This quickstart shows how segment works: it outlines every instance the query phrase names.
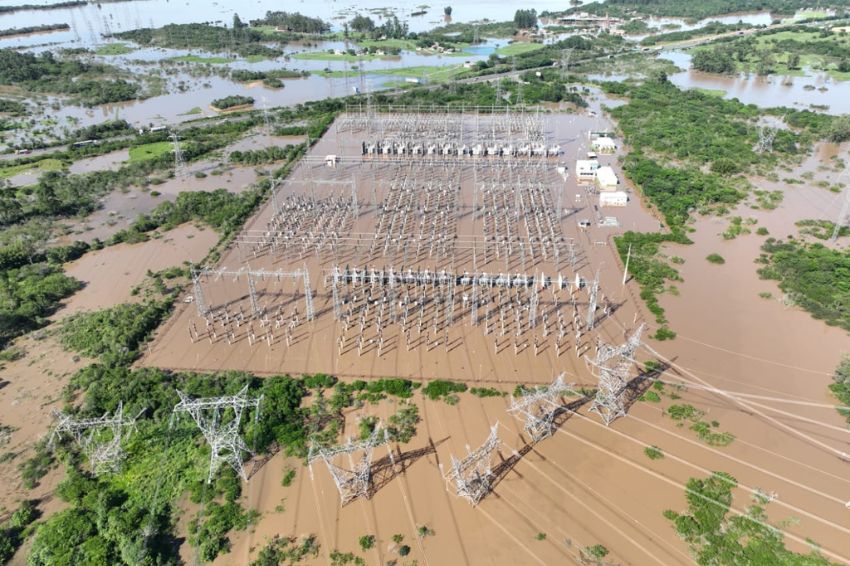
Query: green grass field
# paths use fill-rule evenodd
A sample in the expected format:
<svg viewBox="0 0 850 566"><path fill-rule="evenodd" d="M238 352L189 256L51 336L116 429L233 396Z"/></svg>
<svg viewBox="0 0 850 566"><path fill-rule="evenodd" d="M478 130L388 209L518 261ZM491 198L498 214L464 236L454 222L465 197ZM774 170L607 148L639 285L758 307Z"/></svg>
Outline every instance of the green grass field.
<svg viewBox="0 0 850 566"><path fill-rule="evenodd" d="M156 158L163 154L170 152L172 149L172 142L163 141L146 144L130 148L129 152L130 162L137 162Z"/></svg>
<svg viewBox="0 0 850 566"><path fill-rule="evenodd" d="M359 46L366 48L374 48L378 49L385 48L394 48L411 51L416 51L416 42L412 40L402 39L393 39L379 40L363 39L354 41Z"/></svg>
<svg viewBox="0 0 850 566"><path fill-rule="evenodd" d="M297 53L291 56L295 59L302 60L310 60L327 61L331 62L336 61L341 61L356 62L361 60L366 61L381 59L381 57L374 55L365 55L359 56L347 54L336 54L323 51L315 51L311 52L307 52Z"/></svg>
<svg viewBox="0 0 850 566"><path fill-rule="evenodd" d="M688 90L693 90L699 92L708 96L715 96L721 98L725 95L725 91L721 89L714 89L695 87Z"/></svg>
<svg viewBox="0 0 850 566"><path fill-rule="evenodd" d="M59 159L48 158L34 163L24 164L0 168L0 179L6 179L28 171L37 171L41 172L54 171L58 171L64 169L64 164Z"/></svg>
<svg viewBox="0 0 850 566"><path fill-rule="evenodd" d="M385 69L367 70L364 74L373 75L396 76L402 78L412 78L427 79L430 83L438 82L442 82L456 77L465 71L462 65L449 65L445 66L420 66L406 67L391 69ZM338 78L359 76L359 71L321 71L316 74L326 77Z"/></svg>
<svg viewBox="0 0 850 566"><path fill-rule="evenodd" d="M235 60L224 57L216 56L203 57L196 55L185 55L171 58L168 60L175 62L200 63L201 64L227 64Z"/></svg>
<svg viewBox="0 0 850 566"><path fill-rule="evenodd" d="M496 49L495 53L504 56L510 56L524 54L544 48L544 44L534 43L516 42L508 44Z"/></svg>
<svg viewBox="0 0 850 566"><path fill-rule="evenodd" d="M96 55L107 56L123 55L135 51L135 49L123 43L110 43L98 47L96 51Z"/></svg>

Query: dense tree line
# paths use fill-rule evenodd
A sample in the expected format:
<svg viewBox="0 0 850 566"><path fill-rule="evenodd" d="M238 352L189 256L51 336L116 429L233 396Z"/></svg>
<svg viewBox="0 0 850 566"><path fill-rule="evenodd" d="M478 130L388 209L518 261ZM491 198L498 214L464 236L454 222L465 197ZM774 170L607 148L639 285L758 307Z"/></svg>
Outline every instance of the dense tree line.
<svg viewBox="0 0 850 566"><path fill-rule="evenodd" d="M651 35L641 40L641 45L654 45L660 43L683 41L699 37L723 34L742 30L751 29L752 25L744 23L724 24L720 22L710 22L704 26L689 30L677 31L653 35Z"/></svg>
<svg viewBox="0 0 850 566"><path fill-rule="evenodd" d="M258 31L248 28L235 29L207 24L193 23L191 24L170 24L157 29L143 28L113 34L117 38L132 41L143 46L154 46L179 49L201 49L212 52L232 51L242 56L263 56L271 58L280 56L283 51L262 44L270 39Z"/></svg>
<svg viewBox="0 0 850 566"><path fill-rule="evenodd" d="M303 146L295 145L289 145L285 146L271 146L255 150L237 151L230 152L229 160L234 163L250 165L257 165L273 163L279 161L288 160L303 150Z"/></svg>
<svg viewBox="0 0 850 566"><path fill-rule="evenodd" d="M7 14L22 11L44 11L58 9L71 8L84 6L88 4L87 0L70 0L46 4L26 4L8 5L0 6L0 13Z"/></svg>
<svg viewBox="0 0 850 566"><path fill-rule="evenodd" d="M279 29L290 32L310 34L320 34L330 31L330 24L318 18L308 17L297 12L273 11L267 11L264 18L250 21L252 26L274 26Z"/></svg>
<svg viewBox="0 0 850 566"><path fill-rule="evenodd" d="M64 30L70 30L70 26L65 23L61 23L57 24L47 24L17 28L9 28L0 30L0 37L9 37L26 34L35 33L40 33Z"/></svg>
<svg viewBox="0 0 850 566"><path fill-rule="evenodd" d="M597 15L609 15L613 17L624 17L634 14L662 17L680 17L692 20L699 20L719 15L761 11L767 11L777 14L792 14L801 9L812 7L811 0L706 0L698 2L691 0L607 0L603 2L597 1L569 10L569 12L585 11ZM850 7L850 0L830 0L819 5L819 7Z"/></svg>

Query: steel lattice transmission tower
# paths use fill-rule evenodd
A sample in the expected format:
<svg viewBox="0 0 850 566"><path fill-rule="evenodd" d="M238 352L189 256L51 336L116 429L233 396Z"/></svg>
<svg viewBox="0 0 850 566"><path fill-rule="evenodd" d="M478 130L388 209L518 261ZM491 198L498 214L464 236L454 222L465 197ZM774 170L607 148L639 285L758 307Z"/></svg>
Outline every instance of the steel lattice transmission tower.
<svg viewBox="0 0 850 566"><path fill-rule="evenodd" d="M589 301L586 319L586 325L588 330L593 330L595 323L595 316L597 305L598 293L600 282L600 274L598 269L589 290Z"/></svg>
<svg viewBox="0 0 850 566"><path fill-rule="evenodd" d="M119 403L118 407L113 415L106 414L100 418L84 419L75 419L72 415L53 410L53 417L57 422L48 442L48 446L52 447L55 443L56 438L61 438L67 435L74 439L86 455L95 475L114 472L118 470L125 456L121 443L128 433L135 429L136 421L144 409L131 419L125 419L123 415L123 403Z"/></svg>
<svg viewBox="0 0 850 566"><path fill-rule="evenodd" d="M262 97L263 109L263 118L265 134L268 136L272 136L272 120L269 111L267 102L267 98L264 96Z"/></svg>
<svg viewBox="0 0 850 566"><path fill-rule="evenodd" d="M491 467L491 455L496 451L500 444L498 433L499 422L497 422L491 427L489 436L481 446L474 451L470 451L469 446L466 447L468 454L462 460L451 456L451 469L444 476L448 490L453 486L457 495L466 498L473 506L478 504L491 490L493 473Z"/></svg>
<svg viewBox="0 0 850 566"><path fill-rule="evenodd" d="M239 433L242 414L246 408L255 408L255 422L258 421L262 396L252 399L247 398L247 383L236 395L222 397L193 399L179 390L177 392L181 400L173 409L174 416L183 413L190 414L210 446L211 452L208 482L209 484L222 463L229 463L246 482L248 478L242 464L242 454L247 453L253 455L253 451L248 448Z"/></svg>
<svg viewBox="0 0 850 566"><path fill-rule="evenodd" d="M848 220L847 215L848 211L850 208L850 188L845 189L845 196L843 204L835 223L835 225L829 242L835 242L839 236L842 228L846 225ZM842 178L844 178L850 169L850 165L847 165L836 180L836 184L840 186Z"/></svg>
<svg viewBox="0 0 850 566"><path fill-rule="evenodd" d="M640 325L626 342L617 348L601 342L598 346L595 359L591 360L585 357L595 369L599 382L598 390L589 411L599 413L606 426L618 418L625 415L624 396L630 370L634 362L633 356L640 344L644 325Z"/></svg>
<svg viewBox="0 0 850 566"><path fill-rule="evenodd" d="M567 81L569 74L569 69L570 61L572 54L572 49L567 49L569 50L562 51L561 55L560 64L560 77L562 81Z"/></svg>
<svg viewBox="0 0 850 566"><path fill-rule="evenodd" d="M354 442L349 438L346 443L335 447L327 448L311 445L308 457L311 475L313 462L320 459L325 463L339 491L342 506L360 497L370 499L372 453L375 447L389 442L388 431L376 426L372 434L367 440ZM390 451L390 458L393 458Z"/></svg>
<svg viewBox="0 0 850 566"><path fill-rule="evenodd" d="M759 140L756 149L757 153L766 153L772 151L774 140L778 132L777 128L766 125L759 125L758 130Z"/></svg>
<svg viewBox="0 0 850 566"><path fill-rule="evenodd" d="M842 229L847 223L847 213L850 208L850 189L848 189L841 210L837 219L832 233L830 238L830 242L835 242L840 234Z"/></svg>
<svg viewBox="0 0 850 566"><path fill-rule="evenodd" d="M176 132L171 132L169 138L172 142L173 146L174 160L174 173L176 178L181 178L186 176L187 172L185 161L181 148L180 149L179 137Z"/></svg>
<svg viewBox="0 0 850 566"><path fill-rule="evenodd" d="M527 392L520 397L512 397L508 412L519 418L524 418L525 422L524 428L530 435L534 442L538 442L552 435L555 430L554 420L560 414L567 410L565 406L559 402L559 398L565 395L578 395L571 384L565 384L563 380L564 374L560 374L548 387L534 389Z"/></svg>

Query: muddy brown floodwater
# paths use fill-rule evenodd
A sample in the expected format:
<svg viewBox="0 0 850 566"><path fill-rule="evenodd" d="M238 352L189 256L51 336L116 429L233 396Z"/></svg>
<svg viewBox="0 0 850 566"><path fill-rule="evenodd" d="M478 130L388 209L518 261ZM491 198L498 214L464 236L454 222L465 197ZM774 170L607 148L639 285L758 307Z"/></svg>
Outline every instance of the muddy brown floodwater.
<svg viewBox="0 0 850 566"><path fill-rule="evenodd" d="M64 316L82 311L102 309L131 299L130 290L142 282L148 271L157 272L169 267L180 266L186 261L197 262L205 256L219 238L216 232L208 228L200 228L187 224L164 233L159 237L140 244L120 244L90 253L66 265L65 270L68 275L83 282L85 287L70 298L59 316Z"/></svg>
<svg viewBox="0 0 850 566"><path fill-rule="evenodd" d="M182 225L159 238L138 244L123 244L88 253L84 257L65 266L67 274L85 282L85 287L66 301L66 305L55 314L52 323L45 329L31 333L16 341L15 345L27 353L19 360L4 363L0 372L0 422L14 427L8 443L2 447L3 452L14 455L13 459L0 462L0 482L5 488L0 491L0 506L11 510L24 498L43 499L40 509L48 516L64 505L52 493L65 474L61 466L50 471L35 490L26 490L21 486L18 466L31 456L32 446L49 432L52 409L60 409L63 403L62 391L72 373L91 362L64 350L59 344L56 333L60 321L67 316L83 311L107 308L133 299L131 289L143 281L148 270L155 271L182 264L187 259L197 261L203 258L219 238L211 229L201 230L191 225ZM20 552L15 563L24 563Z"/></svg>
<svg viewBox="0 0 850 566"><path fill-rule="evenodd" d="M830 373L842 351L850 349L847 333L822 324L803 312L758 297L758 291L769 290L778 296L774 283L759 281L753 262L763 238L752 233L727 242L718 237L729 221L703 217L696 221L693 246L673 246L665 252L685 258L679 296L665 295L661 299L679 339L661 343L649 338L636 355L640 361L659 358L671 365L661 379L690 384L681 390L666 384L660 403L630 402L628 415L606 428L584 403L550 438L531 446L520 422L506 413L508 399L461 395L458 405L427 401L418 393L413 398L423 420L410 444L392 448L405 469L380 468L373 497L340 508L337 491L326 468L318 462L310 470L278 453L247 483L244 502L264 515L250 531L231 534L232 550L215 564L248 564L270 537L316 535L321 548L317 563L328 563L331 551L354 552L377 564L398 557L392 535L401 534L419 563L484 564L580 564L579 551L597 543L610 549L609 562L623 564L692 564L694 559L661 512L685 509L685 485L690 477L704 477L716 469L729 472L738 479L733 512L744 510L758 489L776 496L766 509L773 524L792 518L784 527L789 548L807 552L807 537L817 542L826 556L840 562L849 560L850 518L845 507L850 480L840 452L850 452L844 424L826 391ZM464 330L459 348L447 354L442 350L338 355L334 343L338 329L315 257L303 258L313 275L319 318L304 329L306 339L292 347L190 341L186 326L194 316L195 305L182 305L159 335L142 364L187 369L244 369L261 373L327 371L340 375L442 377L511 391L516 382L546 383L560 372L581 385L596 385L583 360L571 350L564 355L503 352L494 356L481 334ZM576 229L579 218L595 218L595 196L580 189L572 178L560 184L552 178L553 196L564 190L564 233L580 242L584 259L578 270L586 278L599 268L602 293L621 307L598 324L593 338L617 344L639 321L652 322L632 281L622 286L622 266L609 237L626 229L655 230L658 222L638 201L631 186L633 201L624 209L602 209L620 220L620 228ZM479 445L498 420L502 444L493 464L500 474L493 493L476 508L452 495L442 478L451 458ZM775 211L740 209L733 213L755 218L777 235L790 232L795 219L827 216L836 195L822 188L754 180L759 187L785 192L785 200ZM609 126L604 119L582 115L547 117L547 132L560 142L569 165L586 151L586 130ZM674 403L690 403L706 413L703 419L736 436L728 447L706 445L688 426L679 426L662 412ZM323 164L307 160L291 178L346 180L359 169L345 161L331 173ZM348 411L346 434L355 434L358 420L367 414L386 418L398 408L395 400ZM357 154L350 142L336 141L333 128L310 155ZM833 167L825 148L788 176L815 169L814 181L837 174L817 167ZM235 248L224 254L221 264L235 270L245 264ZM374 534L376 547L364 553L359 548L359 536ZM642 451L651 444L663 450L665 458L651 461ZM719 251L728 261L723 267L707 263L706 254ZM288 466L297 471L291 487L282 487L280 481ZM367 195L375 181L367 175L355 185ZM248 226L263 226L270 211L265 209ZM462 218L456 227L460 235L475 226ZM424 524L435 533L420 539L416 530ZM376 448L375 461L386 461L386 447ZM251 268L265 267L265 259L250 259ZM602 158L619 172L616 156ZM733 398L712 388L751 396ZM369 222L371 211L357 221Z"/></svg>

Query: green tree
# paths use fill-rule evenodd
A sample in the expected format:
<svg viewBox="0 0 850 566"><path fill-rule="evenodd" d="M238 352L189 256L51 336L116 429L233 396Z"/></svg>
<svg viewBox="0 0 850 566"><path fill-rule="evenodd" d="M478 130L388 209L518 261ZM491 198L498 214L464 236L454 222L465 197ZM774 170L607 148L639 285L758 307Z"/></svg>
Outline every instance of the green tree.
<svg viewBox="0 0 850 566"><path fill-rule="evenodd" d="M701 49L695 52L690 63L694 69L705 72L725 74L733 73L736 69L736 64L732 53L729 49L722 47L716 47L709 49Z"/></svg>
<svg viewBox="0 0 850 566"><path fill-rule="evenodd" d="M358 14L351 20L350 25L351 29L358 32L365 33L370 32L375 29L375 22L369 17Z"/></svg>
<svg viewBox="0 0 850 566"><path fill-rule="evenodd" d="M843 115L833 119L827 130L827 138L831 141L837 143L847 141L850 137L850 117Z"/></svg>
<svg viewBox="0 0 850 566"><path fill-rule="evenodd" d="M799 53L791 53L788 58L787 65L789 69L798 69L800 66L801 58Z"/></svg>
<svg viewBox="0 0 850 566"><path fill-rule="evenodd" d="M520 9L516 11L514 18L514 24L519 28L524 29L535 28L537 25L537 13L535 9Z"/></svg>

